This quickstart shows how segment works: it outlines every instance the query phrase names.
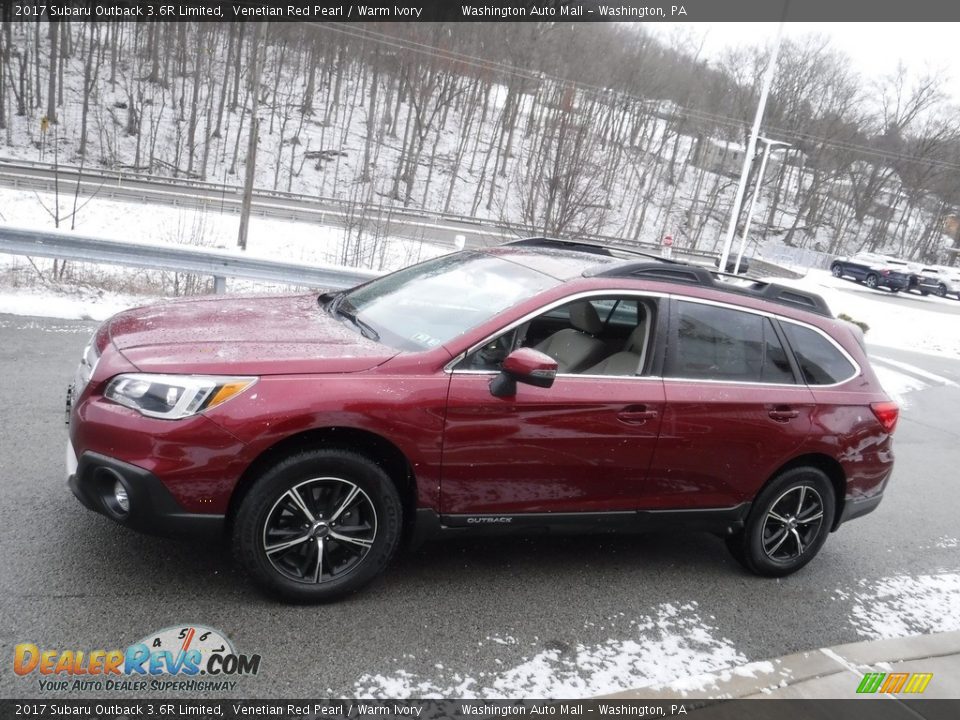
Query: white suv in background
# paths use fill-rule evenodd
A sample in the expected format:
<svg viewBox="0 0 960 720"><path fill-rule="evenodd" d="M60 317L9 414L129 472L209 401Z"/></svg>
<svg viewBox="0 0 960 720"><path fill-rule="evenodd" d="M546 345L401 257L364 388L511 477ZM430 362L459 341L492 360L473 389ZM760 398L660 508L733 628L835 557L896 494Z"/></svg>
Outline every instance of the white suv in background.
<svg viewBox="0 0 960 720"><path fill-rule="evenodd" d="M917 275L919 281L916 288L923 295L933 294L942 297L953 296L960 300L960 268L940 266L926 266L921 268Z"/></svg>

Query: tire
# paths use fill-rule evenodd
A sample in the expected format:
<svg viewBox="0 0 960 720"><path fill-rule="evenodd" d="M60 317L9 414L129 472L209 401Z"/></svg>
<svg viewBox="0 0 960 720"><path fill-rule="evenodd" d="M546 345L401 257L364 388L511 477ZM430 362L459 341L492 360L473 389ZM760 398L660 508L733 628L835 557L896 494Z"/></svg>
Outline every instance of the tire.
<svg viewBox="0 0 960 720"><path fill-rule="evenodd" d="M935 293L938 297L945 298L947 295L947 289L945 285L939 284L936 289Z"/></svg>
<svg viewBox="0 0 960 720"><path fill-rule="evenodd" d="M397 551L402 529L402 505L395 485L382 469L366 457L350 451L323 449L298 453L283 460L261 475L241 503L234 522L233 547L238 562L257 585L274 596L297 602L322 602L336 599L355 592L381 574Z"/></svg>
<svg viewBox="0 0 960 720"><path fill-rule="evenodd" d="M743 532L727 539L727 545L735 559L754 574L770 577L783 577L799 570L814 558L824 543L832 527L835 511L834 491L827 476L817 468L802 467L789 470L778 476L759 493L753 504ZM800 507L804 508L797 513L793 507Z"/></svg>
<svg viewBox="0 0 960 720"><path fill-rule="evenodd" d="M879 279L877 275L872 273L867 275L865 279L865 283L869 288L874 289L879 289Z"/></svg>
<svg viewBox="0 0 960 720"><path fill-rule="evenodd" d="M920 294L925 297L929 295L929 291L923 290L919 290Z"/></svg>
<svg viewBox="0 0 960 720"><path fill-rule="evenodd" d="M833 276L840 279L843 275L843 270L842 266L838 263L834 263L830 269Z"/></svg>

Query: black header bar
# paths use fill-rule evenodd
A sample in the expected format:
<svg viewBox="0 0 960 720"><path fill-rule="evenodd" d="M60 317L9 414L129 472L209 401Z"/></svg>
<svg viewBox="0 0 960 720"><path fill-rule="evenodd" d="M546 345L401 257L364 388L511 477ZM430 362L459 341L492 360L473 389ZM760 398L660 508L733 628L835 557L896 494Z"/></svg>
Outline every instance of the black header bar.
<svg viewBox="0 0 960 720"><path fill-rule="evenodd" d="M881 22L960 21L960 3L953 0L782 0L627 0L604 2L593 0L424 0L420 2L405 0L342 0L114 0L14 0L5 6L8 20L149 20L221 22L232 21L441 22L500 22L504 21L577 22L734 22L779 21L786 11L787 22Z"/></svg>

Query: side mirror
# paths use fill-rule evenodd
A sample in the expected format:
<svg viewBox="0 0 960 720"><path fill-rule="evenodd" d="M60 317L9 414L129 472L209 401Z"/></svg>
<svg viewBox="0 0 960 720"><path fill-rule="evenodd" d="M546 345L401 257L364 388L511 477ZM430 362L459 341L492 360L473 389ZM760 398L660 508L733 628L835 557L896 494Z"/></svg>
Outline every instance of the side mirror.
<svg viewBox="0 0 960 720"><path fill-rule="evenodd" d="M520 382L542 388L550 388L554 382L558 369L558 364L554 359L545 354L531 348L521 348L512 352L504 359L501 372L490 383L491 394L496 397L509 397L516 394L516 384Z"/></svg>

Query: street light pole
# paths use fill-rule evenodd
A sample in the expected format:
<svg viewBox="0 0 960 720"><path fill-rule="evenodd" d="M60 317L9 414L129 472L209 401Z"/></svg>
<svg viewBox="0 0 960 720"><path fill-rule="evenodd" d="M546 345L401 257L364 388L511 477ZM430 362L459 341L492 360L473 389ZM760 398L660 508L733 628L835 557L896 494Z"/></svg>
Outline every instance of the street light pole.
<svg viewBox="0 0 960 720"><path fill-rule="evenodd" d="M757 139L765 145L764 151L755 187L751 201L750 207L747 214L738 254L734 269L734 274L738 274L745 249L748 235L757 200L761 189L770 152L772 146L790 147L789 143L771 140L762 136Z"/></svg>
<svg viewBox="0 0 960 720"><path fill-rule="evenodd" d="M760 127L776 67L784 29L786 12L790 1L786 0L784 10L784 17L780 22L769 62L766 68L763 79L761 93L745 155L743 164L727 230L719 267L721 271L725 270L729 257L737 222L745 193L745 188L756 147Z"/></svg>

